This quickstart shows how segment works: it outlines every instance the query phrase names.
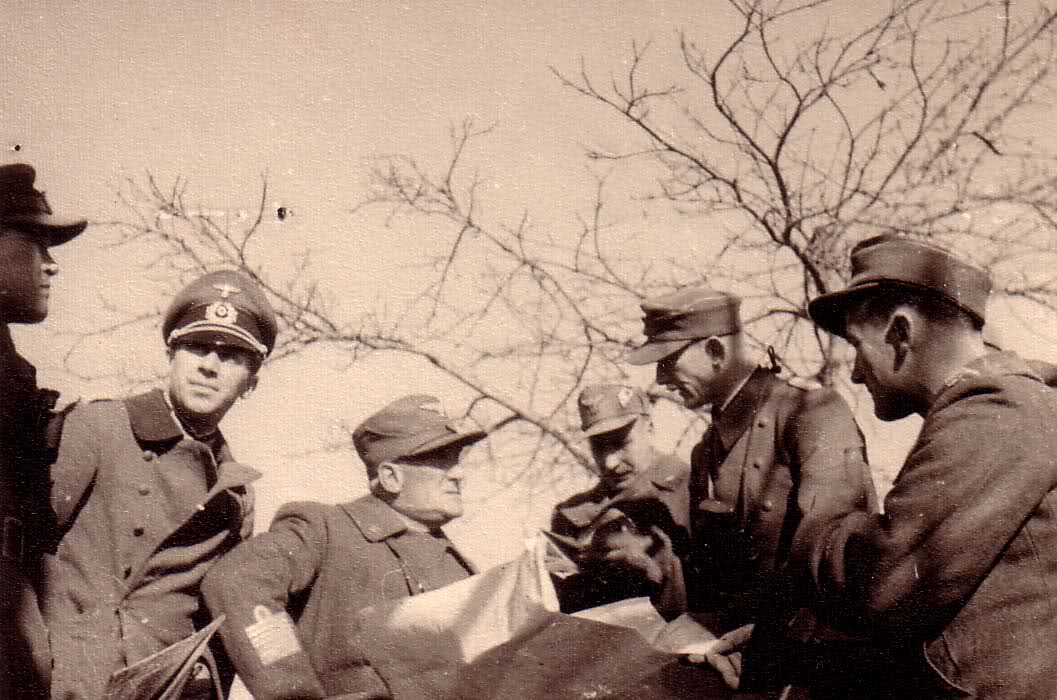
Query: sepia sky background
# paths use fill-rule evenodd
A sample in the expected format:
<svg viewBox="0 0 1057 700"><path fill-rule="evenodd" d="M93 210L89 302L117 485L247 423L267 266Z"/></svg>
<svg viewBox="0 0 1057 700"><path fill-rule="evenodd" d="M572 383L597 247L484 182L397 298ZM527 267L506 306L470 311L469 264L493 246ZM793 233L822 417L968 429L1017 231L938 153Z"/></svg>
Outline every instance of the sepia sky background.
<svg viewBox="0 0 1057 700"><path fill-rule="evenodd" d="M469 116L496 131L467 155L488 181L483 198L493 216L513 220L527 210L538 227L560 226L591 205L595 182L583 156L583 145L623 137L619 121L562 87L548 66L575 72L581 57L598 76L624 68L632 40L653 40L651 70L679 67L677 33L682 30L702 43L729 40L735 28L733 12L721 0L608 2L214 2L129 3L112 0L88 3L26 2L0 5L7 40L0 56L0 162L30 162L56 211L104 222L130 218L118 195L128 177L142 182L148 170L164 184L186 177L189 201L235 219L255 210L264 174L268 182L268 213L283 205L293 213L285 221L266 216L263 235L280 267L290 252L306 245L315 251L312 272L338 298L347 317L382 304L397 304L414 289L413 266L421 250L413 230L387 230L381 217L349 211L364 194L366 164L372 156L403 152L440 165L448 155L447 128ZM266 369L258 393L233 411L224 428L238 457L266 473L258 488L258 529L265 528L279 503L300 498L338 502L365 492L361 468L350 450L318 452L342 421L351 425L403 393L432 391L457 404L466 398L410 360L378 356L348 370L324 352ZM126 250L110 247L106 226L94 225L78 240L54 251L61 268L46 328L17 328L19 347L39 366L42 383L85 397L107 395L121 388L116 379L86 379L144 363L164 369L161 335L98 341L66 358L73 335L107 322L106 305L153 289L136 278L136 262ZM483 565L507 559L548 506L478 478L468 483L469 513L452 534ZM611 184L614 221L637 221L657 237L640 255L666 257L678 246L694 246L697 221L650 209L631 197L637 185L623 172ZM1035 357L1057 360L1055 322L1026 307L998 306L995 320L1007 344ZM863 416L874 457L898 464L916 425L878 427L866 411ZM853 18L833 15L835 27Z"/></svg>

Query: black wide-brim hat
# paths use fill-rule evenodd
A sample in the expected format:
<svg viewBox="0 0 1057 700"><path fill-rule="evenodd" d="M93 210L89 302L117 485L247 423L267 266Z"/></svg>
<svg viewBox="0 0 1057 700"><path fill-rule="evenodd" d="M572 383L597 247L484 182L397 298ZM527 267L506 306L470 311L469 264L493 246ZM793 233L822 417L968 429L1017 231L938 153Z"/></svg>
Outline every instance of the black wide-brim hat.
<svg viewBox="0 0 1057 700"><path fill-rule="evenodd" d="M945 299L963 310L983 325L986 315L986 307L992 286L991 278L986 271L961 259L940 246L902 234L888 234L865 240L854 247L851 253L852 278L845 289L821 295L809 302L808 312L813 321L824 330L842 337L846 335L846 316L849 305L886 287L897 286L921 290Z"/></svg>
<svg viewBox="0 0 1057 700"><path fill-rule="evenodd" d="M71 240L85 230L88 222L84 219L58 216L54 214L43 192L34 188L36 173L34 168L27 164L17 163L0 166L0 225L7 225L29 234L49 247L63 244Z"/></svg>

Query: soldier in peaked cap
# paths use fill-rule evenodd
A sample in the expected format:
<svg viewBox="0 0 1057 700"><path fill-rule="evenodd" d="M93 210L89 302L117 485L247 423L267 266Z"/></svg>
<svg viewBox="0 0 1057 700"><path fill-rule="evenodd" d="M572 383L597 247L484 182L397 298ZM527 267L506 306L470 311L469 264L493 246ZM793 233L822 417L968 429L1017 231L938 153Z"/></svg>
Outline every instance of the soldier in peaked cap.
<svg viewBox="0 0 1057 700"><path fill-rule="evenodd" d="M211 612L227 616L220 633L242 681L257 700L318 699L328 697L389 698L385 683L369 663L370 654L384 651L366 647L357 613L369 606L437 589L470 576L474 571L443 533L440 527L462 514L460 461L464 449L486 437L484 431L462 431L443 413L436 397L416 394L399 399L362 422L353 433L353 443L367 471L372 493L356 500L336 506L304 502L284 505L267 532L239 546L210 572L202 588Z"/></svg>
<svg viewBox="0 0 1057 700"><path fill-rule="evenodd" d="M793 682L789 669L802 661L814 622L810 598L799 588L797 575L790 567L790 556L806 522L836 511L871 511L877 501L866 460L863 438L846 403L831 389L808 390L792 385L752 361L742 334L739 297L705 287L695 287L643 302L646 342L627 358L632 364L657 363L656 382L678 393L686 409L711 408L711 425L692 453L690 485L690 543L683 564L690 610L715 632L728 635L708 660L734 687L764 688ZM734 654L751 633L742 679ZM797 618L795 640L789 623Z"/></svg>
<svg viewBox="0 0 1057 700"><path fill-rule="evenodd" d="M586 386L579 396L578 405L583 433L588 440L601 478L591 490L567 498L555 507L550 528L557 541L565 543L581 571L554 581L563 612L572 612L617 600L644 595L658 595L657 586L673 562L668 559L685 544L688 529L687 486L689 466L672 455L662 454L655 450L649 400L642 390L624 385L610 384ZM624 558L650 556L644 564L653 570L646 577L621 565ZM678 614L681 601L654 600L661 610L674 609Z"/></svg>
<svg viewBox="0 0 1057 700"><path fill-rule="evenodd" d="M51 552L44 556L40 601L50 630L54 660L51 697L65 700L101 698L110 675L185 639L209 621L199 594L200 583L210 565L253 532L253 483L260 473L235 461L219 428L220 421L235 402L255 389L259 367L276 342L276 320L268 300L248 276L230 270L200 276L175 297L164 315L163 332L168 349L169 375L166 387L121 400L96 401L76 407L66 419L57 457L51 470L51 507L57 530ZM198 660L191 677L177 698L222 698L230 680L210 652ZM169 659L174 673L184 658Z"/></svg>
<svg viewBox="0 0 1057 700"><path fill-rule="evenodd" d="M36 574L40 543L35 536L42 524L37 520L42 510L37 500L47 489L38 479L49 452L47 427L57 394L37 388L35 368L16 351L8 325L14 323L40 323L47 316L50 290L58 268L49 250L70 240L86 229L86 220L61 218L53 213L43 192L34 188L36 173L32 166L25 164L0 165L0 398L0 613L0 698L47 698L51 663L47 636L30 579Z"/></svg>
<svg viewBox="0 0 1057 700"><path fill-rule="evenodd" d="M846 338L856 352L852 381L866 385L880 419L893 420L915 413L925 418L918 437L884 502L884 515L853 512L811 525L796 556L813 575L835 621L866 629L883 651L861 675L864 687L855 696L941 698L953 695L1004 700L1057 697L1057 462L1057 397L1015 353L987 350L982 334L991 281L987 272L928 242L898 235L867 239L851 251L852 277L846 288L815 298L808 309L820 327Z"/></svg>

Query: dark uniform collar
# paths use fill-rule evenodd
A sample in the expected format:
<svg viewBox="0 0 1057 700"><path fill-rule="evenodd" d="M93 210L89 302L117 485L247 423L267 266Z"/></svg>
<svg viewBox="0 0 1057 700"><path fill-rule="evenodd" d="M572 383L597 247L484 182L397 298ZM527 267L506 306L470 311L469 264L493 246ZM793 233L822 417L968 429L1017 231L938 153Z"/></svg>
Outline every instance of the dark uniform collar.
<svg viewBox="0 0 1057 700"><path fill-rule="evenodd" d="M126 398L125 403L133 434L140 443L162 443L175 442L185 437L185 433L175 418L162 390L155 389L145 393ZM252 482L260 478L261 474L258 470L235 461L226 441L218 431L215 445L211 440L210 444L202 443L213 453L217 465L223 465L213 489L222 489L238 487Z"/></svg>
<svg viewBox="0 0 1057 700"><path fill-rule="evenodd" d="M36 376L36 371L32 364L18 353L15 346L7 324L0 324L0 385L5 387L31 385L35 388Z"/></svg>
<svg viewBox="0 0 1057 700"><path fill-rule="evenodd" d="M130 397L125 401L133 433L140 442L163 442L180 439L184 436L183 431L175 419L161 389L155 389L145 393Z"/></svg>
<svg viewBox="0 0 1057 700"><path fill-rule="evenodd" d="M369 542L378 542L403 533L408 530L407 525L397 512L385 502L373 495L368 495L349 503L342 504L341 508L346 512Z"/></svg>
<svg viewBox="0 0 1057 700"><path fill-rule="evenodd" d="M723 410L713 414L712 429L718 433L724 450L729 451L755 418L756 412L769 396L774 385L778 380L770 370L758 366L751 374L748 379L738 392L729 402Z"/></svg>

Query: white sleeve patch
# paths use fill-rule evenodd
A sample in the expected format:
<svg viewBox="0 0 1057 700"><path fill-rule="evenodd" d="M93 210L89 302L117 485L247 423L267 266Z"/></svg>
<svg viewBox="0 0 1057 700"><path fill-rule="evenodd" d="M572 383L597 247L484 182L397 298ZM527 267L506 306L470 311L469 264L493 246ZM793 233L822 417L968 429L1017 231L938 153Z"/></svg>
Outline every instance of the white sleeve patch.
<svg viewBox="0 0 1057 700"><path fill-rule="evenodd" d="M255 623L245 628L245 632L262 664L268 666L282 659L302 651L293 621L285 611L274 613L261 604L254 608Z"/></svg>

